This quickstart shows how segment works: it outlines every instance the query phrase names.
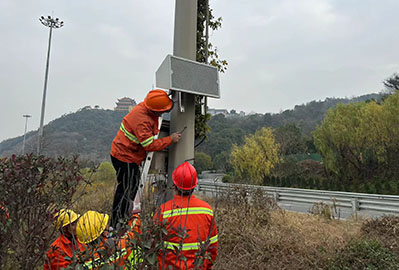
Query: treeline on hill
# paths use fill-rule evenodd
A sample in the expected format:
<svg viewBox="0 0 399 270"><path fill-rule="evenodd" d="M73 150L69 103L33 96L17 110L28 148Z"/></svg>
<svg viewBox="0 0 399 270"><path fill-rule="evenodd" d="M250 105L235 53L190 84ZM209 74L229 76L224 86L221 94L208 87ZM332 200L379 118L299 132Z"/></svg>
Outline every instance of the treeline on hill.
<svg viewBox="0 0 399 270"><path fill-rule="evenodd" d="M275 116L280 117L285 116L283 121L273 122L273 116L265 115L253 115L242 118L238 121L231 117L217 116L212 118L210 122L213 131L209 136L210 140L199 149L205 153L197 152L196 163L211 159L213 168L228 172L224 178L224 182L241 182L262 185L361 192L370 193L399 194L399 92L377 99L373 98L355 103L339 103L329 109L323 120L318 122L315 118L306 120L306 128L314 125L313 132L308 132L304 125L303 118L296 121L287 115L298 116L291 111L287 111ZM253 122L254 118L259 123L257 131L253 132ZM314 109L318 103L312 103L307 105ZM322 107L318 105L319 115L323 115L320 110ZM200 168L205 166L201 164L197 164ZM206 153L211 155L207 160Z"/></svg>
<svg viewBox="0 0 399 270"><path fill-rule="evenodd" d="M294 128L293 133L299 132L307 149L302 149L302 153L312 153L316 152L311 133L322 120L329 109L341 103L343 104L360 102L368 100L373 100L380 101L384 94L370 94L350 99L344 98L328 98L323 101L312 101L306 104L296 105L293 110L286 110L277 114L265 113L267 114L256 114L241 116L233 110L226 116L219 114L211 118L209 122L210 130L207 140L196 149L200 152L203 152L211 156L216 169L223 169L228 159L233 144L239 145L243 143L246 135L252 134L262 127L267 127L278 128L286 126L286 128L290 129Z"/></svg>
<svg viewBox="0 0 399 270"><path fill-rule="evenodd" d="M233 110L226 116L220 114L212 117L209 122L210 130L207 140L196 148L196 166L199 171L211 169L221 170L228 173L224 180L270 185L379 193L398 193L397 183L393 180L397 175L397 171L387 171L386 168L395 167L395 146L393 141L389 149L381 145L375 145L376 149L361 149L356 152L364 162L351 166L345 164L345 160L352 160L350 152L341 153L337 152L329 155L316 147L312 133L322 121L330 108L334 108L337 104L341 104L336 108L349 108L347 104L358 103L353 107L372 106L379 112L386 102L382 100L385 94L371 94L352 99L337 99L329 98L324 101L314 101L277 114L257 114L241 116ZM70 156L78 154L82 160L97 163L109 159L110 146L125 113L109 110L95 109L87 106L75 112L65 115L49 123L44 129L44 141L43 154L50 156ZM264 166L259 159L251 163L269 169L262 177L254 177L242 170L241 175L232 161L232 152L233 148L241 149L246 144L261 145L255 141L266 139L266 142L278 144L278 157L274 163ZM14 153L20 153L22 146L23 136L0 142L0 156L9 156ZM37 141L37 131L27 133L26 152L35 152ZM340 158L340 163L327 163L334 164L329 167L321 162L322 158L333 160L341 155L346 155L344 159ZM253 154L246 146L246 156L238 157L246 161L254 161ZM382 132L371 135L365 138L373 138L377 141ZM346 165L348 168L337 171L336 166ZM395 137L391 131L386 131L384 136ZM358 146L363 142L356 142L356 145L351 145L347 150ZM377 164L371 156L378 153ZM339 134L336 130L324 133ZM359 128L355 126L353 132L360 132ZM262 132L270 135L262 139ZM346 128L348 123L342 122L341 126ZM271 130L262 131L265 126ZM347 119L351 123L358 120ZM341 175L345 175L346 179L340 179ZM252 170L258 170L254 165ZM369 131L365 125L364 130ZM272 142L268 137L272 136ZM387 156L383 154L383 148ZM378 167L378 172L374 169ZM361 178L356 177L361 174Z"/></svg>
<svg viewBox="0 0 399 270"><path fill-rule="evenodd" d="M126 112L112 111L114 110L92 109L89 105L76 112L64 115L59 118L52 121L44 127L42 153L50 157L79 155L81 160L95 162L100 162L109 158L108 157L112 141ZM23 136L18 137L6 140L0 143L0 156L9 156L13 154L20 154L22 148ZM37 145L37 131L32 131L26 134L26 153L35 152Z"/></svg>
<svg viewBox="0 0 399 270"><path fill-rule="evenodd" d="M232 110L228 117L221 115L213 116L209 122L210 130L207 140L196 149L211 156L213 162L218 164L224 162L223 157L227 156L233 144L242 144L245 135L251 134L263 126L269 126L274 128L283 126L289 123L295 123L303 135L311 138L311 132L323 118L328 109L339 103L349 103L374 99L379 101L383 95L377 94L372 94L350 99L328 98L324 101L313 101L309 103L295 106L294 110L287 110L281 113L275 114L270 113L241 116ZM43 153L48 156L79 154L82 159L98 162L108 159L111 143L126 112L120 112L111 110L97 109L86 106L73 113L66 114L44 126ZM21 153L22 147L23 135L15 138L7 139L0 143L0 156L8 156ZM37 145L37 130L26 133L26 152L35 152ZM219 153L223 154L216 157Z"/></svg>

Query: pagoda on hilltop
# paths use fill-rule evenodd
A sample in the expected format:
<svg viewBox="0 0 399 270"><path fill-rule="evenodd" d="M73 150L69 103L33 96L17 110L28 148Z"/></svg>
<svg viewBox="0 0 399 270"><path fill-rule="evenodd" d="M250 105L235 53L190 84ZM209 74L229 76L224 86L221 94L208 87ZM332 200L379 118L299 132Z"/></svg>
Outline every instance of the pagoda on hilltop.
<svg viewBox="0 0 399 270"><path fill-rule="evenodd" d="M123 97L125 98L118 99L117 103L116 101L116 107L113 109L116 111L126 111L128 112L136 106L137 104L135 100L127 97Z"/></svg>

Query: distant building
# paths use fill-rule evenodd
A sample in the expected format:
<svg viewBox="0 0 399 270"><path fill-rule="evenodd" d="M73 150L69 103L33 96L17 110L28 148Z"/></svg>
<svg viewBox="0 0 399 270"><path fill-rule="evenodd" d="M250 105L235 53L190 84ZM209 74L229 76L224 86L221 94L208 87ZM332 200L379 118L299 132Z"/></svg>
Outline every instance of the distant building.
<svg viewBox="0 0 399 270"><path fill-rule="evenodd" d="M117 103L116 101L116 107L113 109L116 111L126 111L128 112L136 106L137 104L135 100L127 97L123 97L125 98L118 99Z"/></svg>
<svg viewBox="0 0 399 270"><path fill-rule="evenodd" d="M227 116L229 114L228 110L224 109L218 109L208 108L208 113L212 115L213 116L214 116L218 114L224 114L222 115Z"/></svg>

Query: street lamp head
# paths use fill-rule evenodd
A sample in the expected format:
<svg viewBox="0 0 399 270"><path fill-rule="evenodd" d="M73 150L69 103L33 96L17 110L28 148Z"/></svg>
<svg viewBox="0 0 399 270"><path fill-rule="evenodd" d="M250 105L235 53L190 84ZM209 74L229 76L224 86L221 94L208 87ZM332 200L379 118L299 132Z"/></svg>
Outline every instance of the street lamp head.
<svg viewBox="0 0 399 270"><path fill-rule="evenodd" d="M63 26L63 21L59 21L61 20L59 18L55 18L55 19L50 16L44 17L45 16L41 16L39 19L42 24L47 27L54 28L59 28Z"/></svg>

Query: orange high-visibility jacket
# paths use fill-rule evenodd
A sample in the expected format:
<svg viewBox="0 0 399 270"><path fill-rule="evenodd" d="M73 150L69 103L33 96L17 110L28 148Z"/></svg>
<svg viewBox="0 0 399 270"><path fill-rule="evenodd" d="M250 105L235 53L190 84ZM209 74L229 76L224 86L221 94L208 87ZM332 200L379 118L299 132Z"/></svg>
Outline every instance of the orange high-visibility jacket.
<svg viewBox="0 0 399 270"><path fill-rule="evenodd" d="M130 163L136 163L138 166L144 160L147 152L160 151L168 147L172 142L170 136L158 139L154 139L154 136L159 133L158 124L158 116L150 110L146 108L143 102L141 102L130 111L123 119L119 130L112 143L110 154L114 157L123 162Z"/></svg>
<svg viewBox="0 0 399 270"><path fill-rule="evenodd" d="M109 249L105 246L104 242L100 242L97 246L91 246L91 253L88 260L84 262L84 269L88 269L93 270L102 269L106 265L125 265L121 262L123 257L126 256L126 249L124 244L121 240L116 243L117 248L114 250ZM112 252L111 254L108 252ZM104 254L108 253L108 255Z"/></svg>
<svg viewBox="0 0 399 270"><path fill-rule="evenodd" d="M112 254L108 257L99 256L101 252L106 248L103 241L92 251L94 255L88 256L91 258L84 263L84 268L92 270L96 269L100 269L105 266L103 265L124 266L127 264L130 254L132 253L131 244L129 243L134 236L133 230L141 233L141 225L140 220L138 215L133 215L129 221L129 225L131 229L121 238L115 243L116 247Z"/></svg>
<svg viewBox="0 0 399 270"><path fill-rule="evenodd" d="M194 262L196 253L200 250L200 246L203 245L202 250L209 254L213 262L216 261L218 244L218 233L213 211L209 204L197 198L193 195L189 196L185 196L175 195L173 199L161 205L158 212L154 218L163 222L166 220L168 234L164 241L165 250L161 252L158 257L159 269L167 269L168 266L172 266L173 269L191 269L195 268ZM176 231L179 227L184 228L188 234L188 238L182 239L177 235ZM201 269L211 269L213 263L209 260L205 260ZM176 254L177 249L182 250L177 257ZM187 258L186 263L181 257L183 256ZM204 245L207 240L208 246Z"/></svg>
<svg viewBox="0 0 399 270"><path fill-rule="evenodd" d="M131 219L129 220L128 224L131 229L127 234L129 238L133 239L134 237L135 239L135 235L134 231L135 231L140 234L141 234L141 222L140 218L138 214L133 214Z"/></svg>
<svg viewBox="0 0 399 270"><path fill-rule="evenodd" d="M119 265L125 265L131 263L129 262L128 261L129 257L134 250L132 250L132 245L131 241L135 238L135 234L134 231L140 234L141 234L141 223L139 215L135 214L134 214L128 223L130 230L121 238L119 242L119 246L120 250L124 251L123 254L124 254L120 261L119 260Z"/></svg>
<svg viewBox="0 0 399 270"><path fill-rule="evenodd" d="M77 241L75 246L68 238L62 235L56 239L52 244L49 249L46 253L47 258L44 266L44 270L57 270L65 268L72 262L65 259L65 257L72 258L73 254L73 251L78 250L82 252L85 250L85 246Z"/></svg>

